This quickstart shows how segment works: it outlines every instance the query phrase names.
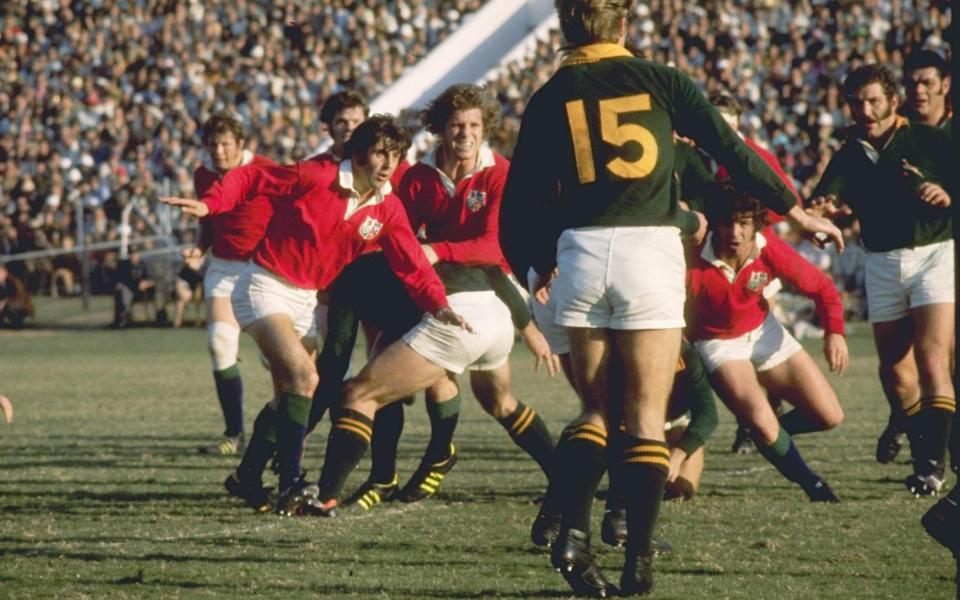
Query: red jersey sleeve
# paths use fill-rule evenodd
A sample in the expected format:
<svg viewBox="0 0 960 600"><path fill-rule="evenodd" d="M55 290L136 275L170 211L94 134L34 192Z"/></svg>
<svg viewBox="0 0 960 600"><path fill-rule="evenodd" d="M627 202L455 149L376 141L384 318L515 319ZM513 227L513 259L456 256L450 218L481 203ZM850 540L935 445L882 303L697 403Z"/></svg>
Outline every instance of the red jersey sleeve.
<svg viewBox="0 0 960 600"><path fill-rule="evenodd" d="M503 256L499 241L499 214L507 170L499 164L491 170L490 177L484 186L487 197L486 205L482 209L482 220L478 234L472 238L460 241L452 241L430 242L440 260L470 265L500 265L503 261Z"/></svg>
<svg viewBox="0 0 960 600"><path fill-rule="evenodd" d="M211 187L201 199L207 206L212 215L232 210L237 204L258 195L267 196L271 201L292 195L300 185L301 163L285 165L265 164L251 164L233 169Z"/></svg>
<svg viewBox="0 0 960 600"><path fill-rule="evenodd" d="M394 198L395 210L391 210L385 226L385 233L379 237L378 241L391 268L401 281L416 304L420 309L433 314L448 305L445 288L426 256L403 213L399 202Z"/></svg>
<svg viewBox="0 0 960 600"><path fill-rule="evenodd" d="M845 334L842 302L838 291L830 278L807 261L785 242L776 237L768 238L764 251L767 255L771 268L777 276L788 282L804 295L814 300L818 317L822 326L827 333Z"/></svg>

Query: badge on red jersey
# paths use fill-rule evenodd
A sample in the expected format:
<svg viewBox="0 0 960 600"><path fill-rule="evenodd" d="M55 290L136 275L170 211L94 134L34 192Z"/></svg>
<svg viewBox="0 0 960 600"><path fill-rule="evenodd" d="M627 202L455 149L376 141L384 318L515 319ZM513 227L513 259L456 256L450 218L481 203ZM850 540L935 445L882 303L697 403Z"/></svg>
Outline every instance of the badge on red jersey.
<svg viewBox="0 0 960 600"><path fill-rule="evenodd" d="M751 274L750 278L747 284L748 288L752 291L756 291L764 286L768 280L768 274L764 272L759 272L759 271Z"/></svg>
<svg viewBox="0 0 960 600"><path fill-rule="evenodd" d="M382 223L368 215L359 228L359 235L365 240L372 240L377 236L383 227Z"/></svg>
<svg viewBox="0 0 960 600"><path fill-rule="evenodd" d="M477 212L485 206L487 202L487 197L486 193L478 190L471 190L466 199L467 208L472 212Z"/></svg>

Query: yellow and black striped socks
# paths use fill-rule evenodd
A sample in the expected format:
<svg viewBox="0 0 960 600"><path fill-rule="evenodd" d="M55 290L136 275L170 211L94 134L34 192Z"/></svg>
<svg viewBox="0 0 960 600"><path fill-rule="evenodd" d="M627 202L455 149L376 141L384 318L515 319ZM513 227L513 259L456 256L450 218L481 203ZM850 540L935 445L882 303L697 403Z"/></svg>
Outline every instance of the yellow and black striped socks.
<svg viewBox="0 0 960 600"><path fill-rule="evenodd" d="M617 442L622 448L617 476L626 503L628 529L630 533L627 545L628 556L647 555L650 551L650 545L664 492L666 480L669 470L670 449L665 442L633 437L621 431L622 440Z"/></svg>
<svg viewBox="0 0 960 600"><path fill-rule="evenodd" d="M563 466L555 470L551 482L555 492L563 517L563 528L574 529L589 533L590 529L590 516L594 494L605 470L605 456L607 441L606 429L602 426L586 423L569 425L564 431L557 445L555 456L555 464Z"/></svg>
<svg viewBox="0 0 960 600"><path fill-rule="evenodd" d="M956 411L956 400L942 395L923 398L905 409L907 416L907 427L910 438L915 470L921 474L927 469L943 467L947 447L951 438L951 431Z"/></svg>
<svg viewBox="0 0 960 600"><path fill-rule="evenodd" d="M405 416L403 400L399 400L379 409L375 415L371 448L372 465L369 480L378 483L390 483L396 475L396 461L398 444L404 425Z"/></svg>
<svg viewBox="0 0 960 600"><path fill-rule="evenodd" d="M334 499L338 499L343 486L350 474L357 466L370 445L373 428L373 421L361 413L344 407L336 413L329 437L319 483L319 499L324 502Z"/></svg>
<svg viewBox="0 0 960 600"><path fill-rule="evenodd" d="M500 424L505 428L515 443L536 461L549 480L552 471L553 443L549 431L542 419L532 408L518 402L515 411L507 417L499 420Z"/></svg>

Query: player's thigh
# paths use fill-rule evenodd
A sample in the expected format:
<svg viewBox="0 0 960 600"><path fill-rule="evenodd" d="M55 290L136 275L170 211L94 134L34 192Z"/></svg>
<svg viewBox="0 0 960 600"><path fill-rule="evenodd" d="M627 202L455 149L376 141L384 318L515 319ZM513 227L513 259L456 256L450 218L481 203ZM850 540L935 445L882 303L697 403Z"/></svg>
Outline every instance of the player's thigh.
<svg viewBox="0 0 960 600"><path fill-rule="evenodd" d="M748 360L730 360L719 365L711 374L711 382L723 402L736 417L747 425L768 444L776 440L779 430L779 422L767 399L766 393L759 383L753 364Z"/></svg>
<svg viewBox="0 0 960 600"><path fill-rule="evenodd" d="M949 362L949 357L954 345L955 331L955 303L941 303L921 306L911 310L913 320L914 348L919 360L919 354L936 353L943 357L944 361Z"/></svg>
<svg viewBox="0 0 960 600"><path fill-rule="evenodd" d="M912 316L892 321L876 322L872 324L875 344L880 364L880 377L905 401L910 402L918 392L919 376L914 350L914 324Z"/></svg>
<svg viewBox="0 0 960 600"><path fill-rule="evenodd" d="M292 319L287 314L277 313L260 318L249 325L246 330L255 341L260 351L268 361L272 374L280 385L281 391L294 391L304 394L312 393L311 387L316 386L316 374L314 365L308 353L301 342L300 335L296 330Z"/></svg>
<svg viewBox="0 0 960 600"><path fill-rule="evenodd" d="M405 341L397 341L389 346L366 365L355 378L346 385L345 396L345 404L349 406L354 403L375 402L381 406L415 393L430 386L440 379L446 377L446 370L417 353Z"/></svg>
<svg viewBox="0 0 960 600"><path fill-rule="evenodd" d="M621 405L624 423L629 434L636 437L663 440L668 399L672 388L680 351L681 329L652 329L648 330L616 330L612 331L623 386Z"/></svg>
<svg viewBox="0 0 960 600"><path fill-rule="evenodd" d="M817 420L825 428L837 426L843 419L843 412L836 394L821 370L803 349L792 355L789 359L772 368L758 372L758 381L775 397L785 399L805 414Z"/></svg>

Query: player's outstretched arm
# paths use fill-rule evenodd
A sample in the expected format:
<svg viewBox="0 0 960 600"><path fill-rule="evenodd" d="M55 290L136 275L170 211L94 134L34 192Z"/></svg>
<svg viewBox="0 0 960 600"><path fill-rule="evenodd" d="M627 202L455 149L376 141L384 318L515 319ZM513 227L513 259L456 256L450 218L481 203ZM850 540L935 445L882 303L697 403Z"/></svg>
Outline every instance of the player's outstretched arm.
<svg viewBox="0 0 960 600"><path fill-rule="evenodd" d="M0 395L0 413L2 413L3 419L5 423L9 423L13 422L13 405L6 396Z"/></svg>
<svg viewBox="0 0 960 600"><path fill-rule="evenodd" d="M466 319L454 311L448 305L436 311L433 315L437 320L443 323L453 325L461 328L471 333L476 333L470 324L466 320Z"/></svg>
<svg viewBox="0 0 960 600"><path fill-rule="evenodd" d="M160 202L168 205L181 207L184 213L200 218L207 216L210 212L208 206L203 202L198 200L185 198L173 197L159 197Z"/></svg>

